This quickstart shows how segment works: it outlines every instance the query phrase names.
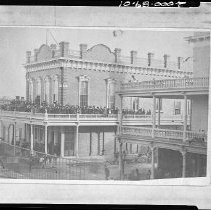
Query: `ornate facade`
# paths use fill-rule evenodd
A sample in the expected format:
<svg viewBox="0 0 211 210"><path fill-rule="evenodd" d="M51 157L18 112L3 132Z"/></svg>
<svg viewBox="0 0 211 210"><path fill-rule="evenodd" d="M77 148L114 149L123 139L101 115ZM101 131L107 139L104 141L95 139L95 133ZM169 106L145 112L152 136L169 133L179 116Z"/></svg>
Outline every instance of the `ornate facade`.
<svg viewBox="0 0 211 210"><path fill-rule="evenodd" d="M53 45L42 45L39 49L35 49L33 55L30 50L26 52L26 99L33 102L40 103L44 101L48 104L57 103L63 105L67 104L72 105L87 106L92 105L100 107L120 107L120 98L115 94L123 88L122 83L135 80L139 81L169 78L187 78L192 77L192 71L183 64L180 56L176 62L170 62L169 55L164 55L161 60L154 59L152 53L148 53L147 58L139 58L136 51L131 51L130 56L121 56L121 49L116 49L112 52L108 47L102 44L96 45L88 49L86 44L80 44L80 51L70 50L68 42L60 42L59 46ZM28 113L11 113L1 112L2 123L13 119L24 125L21 136L31 142L31 150L33 150L36 142L43 144L45 148L45 153L53 154L55 145L59 148L58 156L67 157L84 157L113 155L118 149L116 138L117 127L119 123L119 118L115 115L104 116L98 115L84 115L80 114L72 115ZM160 124L166 127L172 126L176 128L182 126L182 118L183 110L180 104L178 114L175 114L176 107L174 103L182 101L177 99L174 101L167 99L162 102L162 108ZM151 125L152 116L139 116L129 115L124 117L124 125L142 125L147 126ZM137 102L137 98L131 98L125 101L125 107L130 109L140 107L147 108L152 107L152 103L148 100ZM137 146L131 147L131 153L137 153ZM4 130L1 134L6 135ZM15 138L18 137L17 132ZM188 124L190 120L188 117Z"/></svg>

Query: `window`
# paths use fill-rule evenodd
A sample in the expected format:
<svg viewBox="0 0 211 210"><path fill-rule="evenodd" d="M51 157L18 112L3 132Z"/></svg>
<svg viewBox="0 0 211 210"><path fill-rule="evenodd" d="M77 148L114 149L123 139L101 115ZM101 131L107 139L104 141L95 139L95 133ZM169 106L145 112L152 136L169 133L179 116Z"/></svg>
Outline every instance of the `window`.
<svg viewBox="0 0 211 210"><path fill-rule="evenodd" d="M50 97L51 85L51 81L49 77L46 77L44 85L44 91L45 95L44 93L45 99L45 101L48 105L50 102Z"/></svg>
<svg viewBox="0 0 211 210"><path fill-rule="evenodd" d="M33 99L33 81L31 80L29 80L29 101L31 101L32 103Z"/></svg>
<svg viewBox="0 0 211 210"><path fill-rule="evenodd" d="M137 97L133 98L135 97L132 97L132 103L133 101L132 107L133 105L132 109L135 111L137 111L139 108L139 98Z"/></svg>
<svg viewBox="0 0 211 210"><path fill-rule="evenodd" d="M40 142L43 143L44 143L44 137L43 139L44 135L44 129L40 128L39 137Z"/></svg>
<svg viewBox="0 0 211 210"><path fill-rule="evenodd" d="M57 76L56 75L53 81L53 102L58 102L58 98L59 88L59 80Z"/></svg>
<svg viewBox="0 0 211 210"><path fill-rule="evenodd" d="M175 101L174 104L174 114L177 115L181 114L181 102L179 101Z"/></svg>
<svg viewBox="0 0 211 210"><path fill-rule="evenodd" d="M115 106L115 80L111 79L106 79L107 95L106 93L107 97L107 100L106 98L107 103L107 105L106 103L107 108L114 108Z"/></svg>
<svg viewBox="0 0 211 210"><path fill-rule="evenodd" d="M35 140L39 139L38 138L38 128L35 127Z"/></svg>
<svg viewBox="0 0 211 210"><path fill-rule="evenodd" d="M89 87L89 80L87 76L82 76L80 77L79 78L79 102L80 106L88 106L88 101L89 89L88 91Z"/></svg>
<svg viewBox="0 0 211 210"><path fill-rule="evenodd" d="M191 101L189 99L187 102L187 114L190 115L191 109Z"/></svg>

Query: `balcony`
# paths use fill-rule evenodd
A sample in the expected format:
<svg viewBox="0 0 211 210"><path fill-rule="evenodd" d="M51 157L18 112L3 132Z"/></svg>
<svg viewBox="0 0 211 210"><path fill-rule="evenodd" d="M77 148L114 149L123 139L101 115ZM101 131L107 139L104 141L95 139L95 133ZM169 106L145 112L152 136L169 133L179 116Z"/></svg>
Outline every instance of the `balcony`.
<svg viewBox="0 0 211 210"><path fill-rule="evenodd" d="M187 131L185 132L181 130L175 130L165 129L155 128L155 129L144 127L121 126L121 132L120 136L124 136L124 135L128 136L137 138L138 139L143 139L151 141L152 139L156 142L176 143L181 144L185 143L192 144L198 144L204 146L206 146L207 142L207 133L205 132Z"/></svg>
<svg viewBox="0 0 211 210"><path fill-rule="evenodd" d="M191 78L173 79L153 80L149 81L137 82L125 83L121 84L119 95L120 94L135 92L140 92L138 93L145 92L160 92L189 91L207 91L208 94L209 81L209 77L202 77L200 78Z"/></svg>
<svg viewBox="0 0 211 210"><path fill-rule="evenodd" d="M117 125L119 121L119 116L116 114L107 114L109 115L101 114L60 114L40 113L22 112L12 111L6 111L0 110L0 119L12 119L10 120L16 119L17 121L26 122L24 123L32 122L40 124L43 124L44 121L53 125L61 125L62 123L66 125L74 125L75 123L79 123L83 125L91 125L92 123L96 125ZM125 114L127 115L123 115L123 125L134 125L132 126L141 125L146 125L151 126L152 124L152 115L142 114ZM163 125L183 125L183 116L181 115L161 115L161 120L160 124ZM190 116L189 115L187 120L188 124L187 122L188 125L190 121Z"/></svg>

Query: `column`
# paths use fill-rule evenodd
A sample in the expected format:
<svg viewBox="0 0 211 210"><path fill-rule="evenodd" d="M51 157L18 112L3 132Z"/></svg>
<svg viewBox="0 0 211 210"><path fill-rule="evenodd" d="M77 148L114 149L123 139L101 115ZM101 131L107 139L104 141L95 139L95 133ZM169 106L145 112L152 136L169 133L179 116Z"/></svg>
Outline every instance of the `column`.
<svg viewBox="0 0 211 210"><path fill-rule="evenodd" d="M116 154L116 150L117 152L116 147L116 131L115 129L115 133L114 144L114 154Z"/></svg>
<svg viewBox="0 0 211 210"><path fill-rule="evenodd" d="M93 155L92 154L92 131L90 131L90 147L89 156Z"/></svg>
<svg viewBox="0 0 211 210"><path fill-rule="evenodd" d="M79 131L79 126L77 123L76 128L75 142L75 155L78 159L79 155L79 133L78 135Z"/></svg>
<svg viewBox="0 0 211 210"><path fill-rule="evenodd" d="M60 99L61 101L60 102L63 107L64 97L64 67L60 67L61 71L61 93L60 91L61 94Z"/></svg>
<svg viewBox="0 0 211 210"><path fill-rule="evenodd" d="M100 155L100 145L101 147L100 142L100 132L99 130L97 134L98 148L98 155Z"/></svg>
<svg viewBox="0 0 211 210"><path fill-rule="evenodd" d="M122 118L123 118L122 114L123 116L122 112L123 102L123 97L124 96L120 95L120 104L119 117L119 126L118 133L121 134Z"/></svg>
<svg viewBox="0 0 211 210"><path fill-rule="evenodd" d="M183 121L183 141L187 140L186 139L186 135L187 125L187 95L184 95L184 106Z"/></svg>
<svg viewBox="0 0 211 210"><path fill-rule="evenodd" d="M190 99L190 104L189 109L190 107L189 112L189 117L190 115L189 122L189 128L191 131L192 127L192 99Z"/></svg>
<svg viewBox="0 0 211 210"><path fill-rule="evenodd" d="M34 131L32 123L31 125L31 139L30 137L31 145L31 151L33 154L33 150L34 138Z"/></svg>
<svg viewBox="0 0 211 210"><path fill-rule="evenodd" d="M64 127L62 127L61 130L61 157L64 157L64 148L65 134Z"/></svg>
<svg viewBox="0 0 211 210"><path fill-rule="evenodd" d="M186 176L186 151L184 150L181 151L182 157L182 177L185 178Z"/></svg>
<svg viewBox="0 0 211 210"><path fill-rule="evenodd" d="M154 136L155 132L156 120L156 98L153 94L153 103L152 118L152 138L154 138L155 134Z"/></svg>
<svg viewBox="0 0 211 210"><path fill-rule="evenodd" d="M2 124L3 124L1 119L0 121L0 139L3 138L3 128Z"/></svg>
<svg viewBox="0 0 211 210"><path fill-rule="evenodd" d="M28 128L26 122L25 124L25 128L24 137L27 142L27 140L28 131L27 128Z"/></svg>
<svg viewBox="0 0 211 210"><path fill-rule="evenodd" d="M105 136L104 131L103 132L102 131L103 135L102 139L103 137L102 142L102 153L100 154L104 155L104 150L105 150L104 146L105 138L104 140Z"/></svg>
<svg viewBox="0 0 211 210"><path fill-rule="evenodd" d="M14 122L14 134L13 132L14 137L13 135L14 141L14 157L15 155L16 140L16 122Z"/></svg>
<svg viewBox="0 0 211 210"><path fill-rule="evenodd" d="M58 144L58 129L57 131L56 127L54 127L54 144Z"/></svg>
<svg viewBox="0 0 211 210"><path fill-rule="evenodd" d="M157 127L160 128L160 114L161 102L161 98L159 96L158 101L158 123Z"/></svg>
<svg viewBox="0 0 211 210"><path fill-rule="evenodd" d="M56 127L54 127L54 154L58 155L59 153L58 148L59 144L59 140L58 131Z"/></svg>
<svg viewBox="0 0 211 210"><path fill-rule="evenodd" d="M124 169L122 168L124 167L123 165L124 163L123 164L123 159L122 155L123 157L122 150L123 143L119 141L119 164L120 176L120 180L122 180L124 175L123 172Z"/></svg>
<svg viewBox="0 0 211 210"><path fill-rule="evenodd" d="M48 128L46 124L45 127L45 139L44 137L45 143L45 154L49 153L48 152Z"/></svg>
<svg viewBox="0 0 211 210"><path fill-rule="evenodd" d="M159 148L157 146L155 149L155 153L156 157L155 155L155 160L156 168L160 167L159 166Z"/></svg>
<svg viewBox="0 0 211 210"><path fill-rule="evenodd" d="M155 167L154 164L155 166L154 161L154 148L155 150L154 146L150 146L151 150L151 172L150 179L154 179L154 169Z"/></svg>

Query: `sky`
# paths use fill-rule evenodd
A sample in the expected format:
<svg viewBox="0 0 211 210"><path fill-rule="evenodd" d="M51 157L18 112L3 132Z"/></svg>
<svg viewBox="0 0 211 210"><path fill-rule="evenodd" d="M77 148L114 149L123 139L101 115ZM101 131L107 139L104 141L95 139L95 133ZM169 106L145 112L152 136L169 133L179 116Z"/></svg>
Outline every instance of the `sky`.
<svg viewBox="0 0 211 210"><path fill-rule="evenodd" d="M170 54L170 61L176 61L177 57L181 56L185 58L192 56L192 49L190 44L184 40L184 37L192 36L194 32L188 31L176 31L140 30L136 29L136 30L121 29L122 33L117 33L118 35L114 37L113 31L119 29L110 28L110 29L76 28L49 28L49 30L54 37L57 43L62 41L66 41L70 43L70 49L79 50L79 45L82 43L88 44L88 49L97 44L106 44L113 52L115 48L122 48L122 56L130 56L130 51L134 50L138 51L138 57L147 58L147 52L153 52L155 59L163 59L163 54ZM46 36L47 32L47 28L29 27L1 27L0 32L0 97L4 96L8 96L12 98L16 96L25 96L25 70L23 65L26 60L26 51L29 50L33 52L34 48L39 48L41 45L46 43L46 37L48 45L56 43L50 35Z"/></svg>

